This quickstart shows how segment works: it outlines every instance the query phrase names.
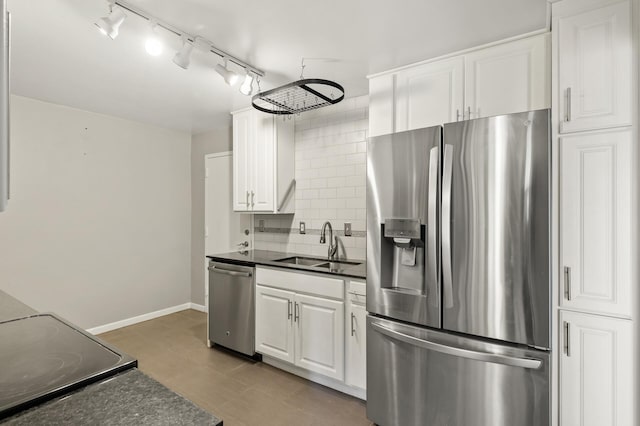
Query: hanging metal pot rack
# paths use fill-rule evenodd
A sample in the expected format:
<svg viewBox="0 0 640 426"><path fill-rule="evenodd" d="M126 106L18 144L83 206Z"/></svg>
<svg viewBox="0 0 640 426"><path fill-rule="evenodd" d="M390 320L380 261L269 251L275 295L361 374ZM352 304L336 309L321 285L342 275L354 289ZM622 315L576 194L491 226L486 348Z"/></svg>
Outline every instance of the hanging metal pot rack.
<svg viewBox="0 0 640 426"><path fill-rule="evenodd" d="M317 78L305 79L303 76L305 66L303 58L300 80L295 81L273 89L253 95L252 104L254 108L263 112L278 115L288 115L297 114L338 103L344 99L345 92L343 87L336 82L324 79L315 79Z"/></svg>

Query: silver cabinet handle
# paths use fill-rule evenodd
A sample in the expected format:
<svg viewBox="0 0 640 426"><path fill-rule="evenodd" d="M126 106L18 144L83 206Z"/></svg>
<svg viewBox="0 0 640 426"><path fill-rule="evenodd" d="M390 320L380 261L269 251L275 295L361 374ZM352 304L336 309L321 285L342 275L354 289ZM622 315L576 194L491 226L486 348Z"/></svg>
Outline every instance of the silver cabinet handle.
<svg viewBox="0 0 640 426"><path fill-rule="evenodd" d="M351 313L351 336L354 336L355 332L354 322L355 318L355 317L354 313Z"/></svg>
<svg viewBox="0 0 640 426"><path fill-rule="evenodd" d="M571 99L572 101L571 92L571 87L566 88L566 113L565 120L566 122L570 122L572 113L571 108Z"/></svg>
<svg viewBox="0 0 640 426"><path fill-rule="evenodd" d="M570 337L570 323L565 321L563 324L564 330L564 352L568 358L570 355L570 347L569 343Z"/></svg>
<svg viewBox="0 0 640 426"><path fill-rule="evenodd" d="M293 301L289 300L287 302L287 320L290 320L292 317L292 302Z"/></svg>
<svg viewBox="0 0 640 426"><path fill-rule="evenodd" d="M565 299L569 301L571 298L570 278L571 268L565 266L564 269L564 291Z"/></svg>
<svg viewBox="0 0 640 426"><path fill-rule="evenodd" d="M294 305L294 322L299 322L299 306L297 302L295 302Z"/></svg>
<svg viewBox="0 0 640 426"><path fill-rule="evenodd" d="M444 149L442 195L442 216L441 220L442 236L442 263L443 273L442 271L443 280L444 306L449 308L453 306L452 268L451 261L451 209L453 162L453 145L445 144Z"/></svg>
<svg viewBox="0 0 640 426"><path fill-rule="evenodd" d="M471 118L471 109L469 105L467 108L467 119L470 120Z"/></svg>
<svg viewBox="0 0 640 426"><path fill-rule="evenodd" d="M248 209L249 206L249 192L247 189L246 194L246 203Z"/></svg>
<svg viewBox="0 0 640 426"><path fill-rule="evenodd" d="M460 121L461 116L460 114L460 110L458 109L456 109L456 121ZM464 115L463 113L462 119L464 120Z"/></svg>
<svg viewBox="0 0 640 426"><path fill-rule="evenodd" d="M417 347L450 355L484 362L488 362L529 369L538 369L542 364L542 360L531 358L522 358L465 349L428 341L411 336L388 328L376 323L371 323L373 329L378 332L386 336L402 342L410 344Z"/></svg>
<svg viewBox="0 0 640 426"><path fill-rule="evenodd" d="M234 276L251 277L253 273L247 272L241 272L222 269L220 269L214 266L211 266L207 269L211 272L213 272L227 275Z"/></svg>
<svg viewBox="0 0 640 426"><path fill-rule="evenodd" d="M439 147L434 147L430 149L429 170L429 186L428 190L427 221L427 244L428 256L427 260L429 269L432 273L432 283L430 286L435 296L430 298L434 305L438 307L440 298L438 281L439 277L438 263L437 230L438 222L437 213L439 194L438 195L439 173L438 167L439 161Z"/></svg>
<svg viewBox="0 0 640 426"><path fill-rule="evenodd" d="M255 195L254 191L251 191L251 207L253 208L255 204L254 201L254 197Z"/></svg>

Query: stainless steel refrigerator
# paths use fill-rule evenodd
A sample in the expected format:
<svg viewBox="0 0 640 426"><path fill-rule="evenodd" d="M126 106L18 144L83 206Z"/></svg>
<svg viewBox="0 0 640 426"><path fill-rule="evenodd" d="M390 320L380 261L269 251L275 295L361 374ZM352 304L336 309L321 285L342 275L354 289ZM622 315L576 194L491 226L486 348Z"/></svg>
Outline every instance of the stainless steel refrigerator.
<svg viewBox="0 0 640 426"><path fill-rule="evenodd" d="M550 137L549 110L542 110L460 122L372 138L368 141L367 180L367 414L378 425L481 426L537 426L550 424Z"/></svg>

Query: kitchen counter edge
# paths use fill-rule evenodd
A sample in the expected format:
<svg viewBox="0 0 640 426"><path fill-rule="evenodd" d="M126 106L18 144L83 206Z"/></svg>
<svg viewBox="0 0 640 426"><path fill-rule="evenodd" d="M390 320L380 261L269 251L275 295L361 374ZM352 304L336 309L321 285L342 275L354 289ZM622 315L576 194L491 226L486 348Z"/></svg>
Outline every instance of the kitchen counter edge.
<svg viewBox="0 0 640 426"><path fill-rule="evenodd" d="M294 253L260 250L249 250L244 252L235 252L207 255L206 257L213 261L244 266L254 266L258 265L274 267L305 272L310 272L328 275L360 279L366 280L366 262L363 260L361 264L348 267L338 273L309 266L298 265L276 262L276 260L295 256L301 256L310 257L309 255L305 255Z"/></svg>

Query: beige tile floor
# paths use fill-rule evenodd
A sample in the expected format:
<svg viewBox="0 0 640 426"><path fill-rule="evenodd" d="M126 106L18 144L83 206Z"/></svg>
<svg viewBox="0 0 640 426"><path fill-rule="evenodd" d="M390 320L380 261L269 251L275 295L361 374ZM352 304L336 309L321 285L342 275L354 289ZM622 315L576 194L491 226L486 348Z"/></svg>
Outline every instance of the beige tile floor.
<svg viewBox="0 0 640 426"><path fill-rule="evenodd" d="M262 363L255 363L218 349L211 349L206 346L206 314L192 310L187 310L106 333L99 336L139 360L139 369L206 410L223 419L225 426L280 425L370 425L365 413L365 402L303 379Z"/></svg>

